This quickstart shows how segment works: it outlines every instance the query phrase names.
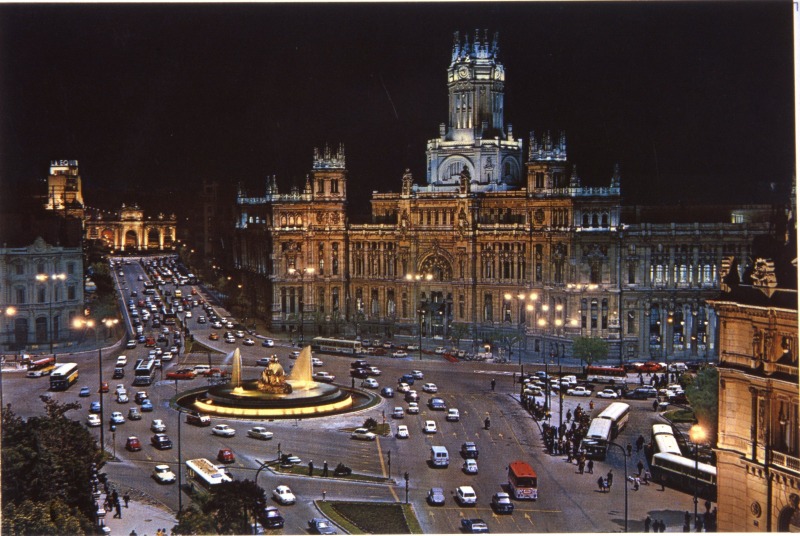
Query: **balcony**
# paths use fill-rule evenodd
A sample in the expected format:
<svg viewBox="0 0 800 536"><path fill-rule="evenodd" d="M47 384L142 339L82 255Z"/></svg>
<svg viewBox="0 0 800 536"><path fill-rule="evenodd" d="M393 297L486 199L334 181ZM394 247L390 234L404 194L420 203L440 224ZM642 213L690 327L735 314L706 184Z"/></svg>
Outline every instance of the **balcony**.
<svg viewBox="0 0 800 536"><path fill-rule="evenodd" d="M779 452L772 451L771 456L771 464L778 467L793 471L800 474L800 458Z"/></svg>

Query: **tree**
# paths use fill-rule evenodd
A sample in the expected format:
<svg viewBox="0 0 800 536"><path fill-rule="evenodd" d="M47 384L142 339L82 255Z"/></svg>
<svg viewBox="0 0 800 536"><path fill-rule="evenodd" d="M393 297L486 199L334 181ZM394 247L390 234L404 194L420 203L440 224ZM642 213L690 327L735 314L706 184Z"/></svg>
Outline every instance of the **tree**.
<svg viewBox="0 0 800 536"><path fill-rule="evenodd" d="M265 491L252 480L236 480L221 484L214 490L209 501L203 507L204 513L212 515L216 526L214 531L218 534L248 534L252 532L250 524L256 517L258 512L263 511L267 504Z"/></svg>
<svg viewBox="0 0 800 536"><path fill-rule="evenodd" d="M718 387L719 377L718 370L712 366L701 369L694 377L688 374L681 375L681 381L684 385L684 390L688 401L692 408L699 423L707 431L707 437L715 438L718 424Z"/></svg>
<svg viewBox="0 0 800 536"><path fill-rule="evenodd" d="M456 347L460 347L460 341L465 338L470 334L470 325L460 322L456 323L452 323L450 327L450 335Z"/></svg>
<svg viewBox="0 0 800 536"><path fill-rule="evenodd" d="M594 360L603 359L607 357L608 353L608 345L603 339L595 337L577 337L573 342L573 353L581 358L581 365L585 360L587 365L591 366Z"/></svg>
<svg viewBox="0 0 800 536"><path fill-rule="evenodd" d="M213 515L205 513L193 505L181 511L178 517L178 522L172 529L172 534L182 535L213 534L216 530L216 524ZM249 529L246 533L250 533Z"/></svg>
<svg viewBox="0 0 800 536"><path fill-rule="evenodd" d="M518 334L511 335L505 334L499 339L501 344L507 351L508 358L510 359L512 355L512 351L514 346L519 344L524 338Z"/></svg>

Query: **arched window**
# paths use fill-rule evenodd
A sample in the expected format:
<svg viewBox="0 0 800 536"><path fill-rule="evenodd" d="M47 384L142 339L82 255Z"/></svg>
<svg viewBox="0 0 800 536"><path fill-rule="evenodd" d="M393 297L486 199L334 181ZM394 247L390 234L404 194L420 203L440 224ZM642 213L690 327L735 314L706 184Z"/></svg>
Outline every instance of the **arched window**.
<svg viewBox="0 0 800 536"><path fill-rule="evenodd" d="M582 217L582 225L584 228L588 228L589 226L589 215L586 213L584 213Z"/></svg>

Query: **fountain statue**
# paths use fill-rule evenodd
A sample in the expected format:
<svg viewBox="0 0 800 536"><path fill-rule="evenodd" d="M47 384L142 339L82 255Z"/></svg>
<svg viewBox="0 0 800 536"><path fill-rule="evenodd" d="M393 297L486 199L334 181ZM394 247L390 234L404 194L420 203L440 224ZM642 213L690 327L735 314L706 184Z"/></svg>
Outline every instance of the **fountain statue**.
<svg viewBox="0 0 800 536"><path fill-rule="evenodd" d="M257 384L259 391L266 393L281 394L290 394L292 391L292 385L287 383L283 367L279 363L276 355L272 355L269 364L262 372Z"/></svg>

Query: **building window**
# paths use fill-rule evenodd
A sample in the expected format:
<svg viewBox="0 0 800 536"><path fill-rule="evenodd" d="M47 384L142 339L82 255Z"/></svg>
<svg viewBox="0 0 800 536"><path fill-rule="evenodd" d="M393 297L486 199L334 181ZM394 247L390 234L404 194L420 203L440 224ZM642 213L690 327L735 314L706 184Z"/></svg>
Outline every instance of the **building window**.
<svg viewBox="0 0 800 536"><path fill-rule="evenodd" d="M45 265L42 263L38 263L37 266L37 274L44 274L45 272Z"/></svg>
<svg viewBox="0 0 800 536"><path fill-rule="evenodd" d="M581 328L585 329L587 326L587 319L588 301L585 297L581 301Z"/></svg>
<svg viewBox="0 0 800 536"><path fill-rule="evenodd" d="M37 289L37 303L45 303L46 299L46 291L44 287Z"/></svg>
<svg viewBox="0 0 800 536"><path fill-rule="evenodd" d="M332 179L331 182L331 193L339 193L338 182L340 182L336 179Z"/></svg>
<svg viewBox="0 0 800 536"><path fill-rule="evenodd" d="M484 321L489 322L493 321L492 295L489 293L484 294Z"/></svg>
<svg viewBox="0 0 800 536"><path fill-rule="evenodd" d="M608 302L607 298L602 300L601 319L601 329L608 329Z"/></svg>
<svg viewBox="0 0 800 536"><path fill-rule="evenodd" d="M379 315L379 295L377 289L371 289L371 299L370 310L371 314L375 316Z"/></svg>
<svg viewBox="0 0 800 536"><path fill-rule="evenodd" d="M67 298L68 300L72 300L76 299L76 287L73 285L69 285L67 289L67 294L68 294Z"/></svg>
<svg viewBox="0 0 800 536"><path fill-rule="evenodd" d="M332 290L332 311L335 312L339 310L339 288L335 286Z"/></svg>
<svg viewBox="0 0 800 536"><path fill-rule="evenodd" d="M628 284L635 284L636 268L634 263L629 263L628 266Z"/></svg>
<svg viewBox="0 0 800 536"><path fill-rule="evenodd" d="M317 187L318 185L317 192L319 194L324 194L324 183L323 179L318 179L317 182Z"/></svg>
<svg viewBox="0 0 800 536"><path fill-rule="evenodd" d="M319 245L318 243L318 266L319 274L322 275L324 274L324 244L320 243Z"/></svg>
<svg viewBox="0 0 800 536"><path fill-rule="evenodd" d="M317 305L319 313L325 314L325 289L323 288L318 288L318 303Z"/></svg>
<svg viewBox="0 0 800 536"><path fill-rule="evenodd" d="M628 311L627 314L627 334L631 335L636 333L635 332L635 313L632 311Z"/></svg>
<svg viewBox="0 0 800 536"><path fill-rule="evenodd" d="M71 262L69 263L67 263L67 272L69 275L73 275L75 272L75 264Z"/></svg>
<svg viewBox="0 0 800 536"><path fill-rule="evenodd" d="M594 284L600 283L600 262L593 262L590 266L590 282Z"/></svg>
<svg viewBox="0 0 800 536"><path fill-rule="evenodd" d="M19 304L25 304L26 302L26 296L25 289L23 288L17 288L16 291L16 303Z"/></svg>
<svg viewBox="0 0 800 536"><path fill-rule="evenodd" d="M24 273L24 269L23 265L18 263L18 264L15 265L15 271L16 275L23 275Z"/></svg>

